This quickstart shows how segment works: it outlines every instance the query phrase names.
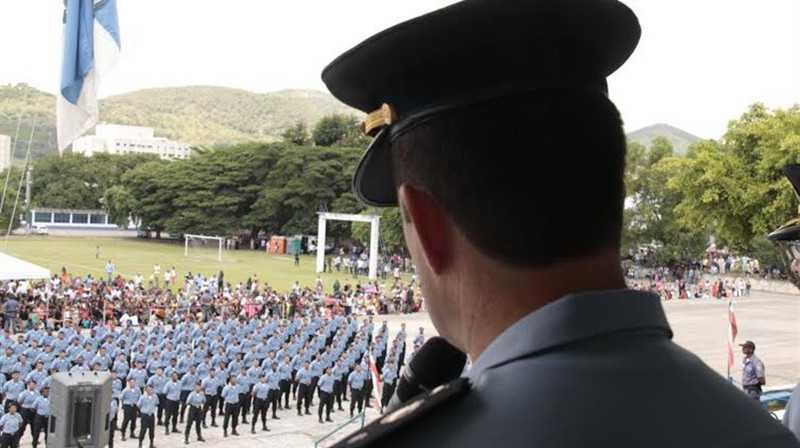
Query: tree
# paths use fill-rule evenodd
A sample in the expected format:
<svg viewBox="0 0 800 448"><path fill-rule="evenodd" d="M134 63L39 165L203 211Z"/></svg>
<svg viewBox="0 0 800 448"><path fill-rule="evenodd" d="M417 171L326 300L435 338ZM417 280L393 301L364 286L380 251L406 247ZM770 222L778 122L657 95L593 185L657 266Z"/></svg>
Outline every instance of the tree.
<svg viewBox="0 0 800 448"><path fill-rule="evenodd" d="M402 219L399 212L399 208L395 207L378 209L372 208L366 210L361 214L376 215L381 216L380 227L380 237L382 248L386 253L407 253L405 241L402 226ZM357 222L352 222L352 237L366 246L370 240L370 224Z"/></svg>
<svg viewBox="0 0 800 448"><path fill-rule="evenodd" d="M307 144L309 140L308 131L306 126L304 122L298 121L296 124L286 130L282 135L284 141L290 143L301 146Z"/></svg>
<svg viewBox="0 0 800 448"><path fill-rule="evenodd" d="M336 146L362 147L368 140L361 131L359 120L352 116L339 114L333 114L322 118L315 126L312 135L312 139L316 145L325 147Z"/></svg>
<svg viewBox="0 0 800 448"><path fill-rule="evenodd" d="M682 198L681 192L668 188L667 184L674 171L673 167L681 161L675 157L671 143L663 137L656 137L649 148L637 143L629 143L625 177L627 196L624 214L623 251L628 252L643 246L657 247L655 262L663 263L696 257L705 247L706 238L705 227L685 226L678 222L675 216L675 208Z"/></svg>
<svg viewBox="0 0 800 448"><path fill-rule="evenodd" d="M730 122L725 136L719 141L704 141L691 148L686 159L674 163L672 167L674 173L667 183L671 189L682 194L682 199L675 209L677 217L685 227L704 227L712 230L720 243L743 252L750 252L756 248L763 236L796 214L797 201L790 185L783 177L782 169L786 164L800 161L800 107L770 110L761 104L754 104L738 119Z"/></svg>

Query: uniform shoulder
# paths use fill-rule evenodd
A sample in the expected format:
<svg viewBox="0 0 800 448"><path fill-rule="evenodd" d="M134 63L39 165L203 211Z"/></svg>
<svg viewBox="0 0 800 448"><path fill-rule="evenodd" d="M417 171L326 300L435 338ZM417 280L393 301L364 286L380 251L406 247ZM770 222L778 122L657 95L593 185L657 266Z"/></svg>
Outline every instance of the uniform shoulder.
<svg viewBox="0 0 800 448"><path fill-rule="evenodd" d="M405 429L417 420L433 411L455 405L458 401L470 392L471 386L468 378L460 378L435 389L428 394L414 399L401 408L384 415L378 419L333 446L337 448L351 448L377 446L382 445L388 436L394 433Z"/></svg>

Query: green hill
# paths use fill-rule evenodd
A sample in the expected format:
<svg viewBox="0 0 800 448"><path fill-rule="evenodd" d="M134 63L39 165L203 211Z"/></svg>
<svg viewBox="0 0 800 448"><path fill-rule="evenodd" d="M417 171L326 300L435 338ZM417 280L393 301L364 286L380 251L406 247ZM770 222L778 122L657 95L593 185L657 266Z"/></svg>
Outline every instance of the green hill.
<svg viewBox="0 0 800 448"><path fill-rule="evenodd" d="M154 127L157 136L162 136L200 146L227 145L249 141L277 141L285 129L300 120L311 127L323 116L333 113L358 114L326 93L312 90L289 90L259 94L237 89L208 86L188 87L148 89L110 97L100 101L100 117L103 122ZM23 125L16 158L24 158L24 143L29 135L32 117L38 124L31 153L37 158L56 151L55 108L55 97L24 84L0 86L0 134L14 135L18 114L23 112Z"/></svg>
<svg viewBox="0 0 800 448"><path fill-rule="evenodd" d="M637 142L649 147L654 138L660 136L667 138L672 144L676 154L685 155L690 145L702 139L701 138L673 126L661 123L648 126L627 134L629 142Z"/></svg>

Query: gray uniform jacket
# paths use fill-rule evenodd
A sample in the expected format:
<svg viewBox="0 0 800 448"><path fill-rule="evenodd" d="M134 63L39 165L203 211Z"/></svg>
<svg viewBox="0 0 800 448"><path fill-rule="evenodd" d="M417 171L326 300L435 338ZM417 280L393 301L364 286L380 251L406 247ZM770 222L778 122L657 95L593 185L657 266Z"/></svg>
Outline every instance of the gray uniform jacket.
<svg viewBox="0 0 800 448"><path fill-rule="evenodd" d="M793 435L754 401L705 365L700 359L671 341L672 334L657 295L629 290L619 290L568 295L524 317L497 337L466 372L471 388L458 394L450 385L383 417L342 441L339 446L424 447L578 447L599 446L659 448L664 447L800 447Z"/></svg>

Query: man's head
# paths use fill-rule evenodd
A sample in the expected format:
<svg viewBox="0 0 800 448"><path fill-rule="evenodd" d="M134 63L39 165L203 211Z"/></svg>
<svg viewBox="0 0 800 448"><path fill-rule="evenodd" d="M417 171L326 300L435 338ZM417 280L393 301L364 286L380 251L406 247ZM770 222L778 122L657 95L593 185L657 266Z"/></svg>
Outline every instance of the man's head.
<svg viewBox="0 0 800 448"><path fill-rule="evenodd" d="M754 342L748 340L744 343L739 345L742 347L742 353L746 356L744 357L749 357L753 355L755 351L755 346Z"/></svg>
<svg viewBox="0 0 800 448"><path fill-rule="evenodd" d="M620 240L624 194L625 137L620 116L613 104L603 94L563 89L550 89L495 100L448 113L424 123L394 141L391 148L392 164L405 237L422 282L423 291L438 329L448 337L444 316L458 316L459 302L445 300L454 296L464 275L471 276L475 267L490 265L501 270L521 270L553 267L561 263L603 253L616 254Z"/></svg>
<svg viewBox="0 0 800 448"><path fill-rule="evenodd" d="M632 10L618 2L584 2L579 7L541 8L538 2L461 2L383 32L334 60L322 73L329 90L341 100L368 113L363 130L376 138L359 166L354 179L355 195L374 206L399 206L405 238L437 331L462 349L474 315L494 309L506 321L497 325L506 328L528 304L513 296L538 296L538 306L574 290L605 289L609 284L580 278L587 265L599 266L597 278L617 276L615 285L623 278L610 270L618 263L624 196L623 178L626 142L619 111L607 97L606 78L624 63L637 45L641 31ZM504 316L509 301L522 306ZM605 20L615 23L614 34L601 24ZM540 287L536 294L525 290L527 285ZM563 28L564 20L581 26ZM360 76L370 67L370 78ZM426 40L424 49L414 43ZM480 35L491 33L492 40Z"/></svg>

